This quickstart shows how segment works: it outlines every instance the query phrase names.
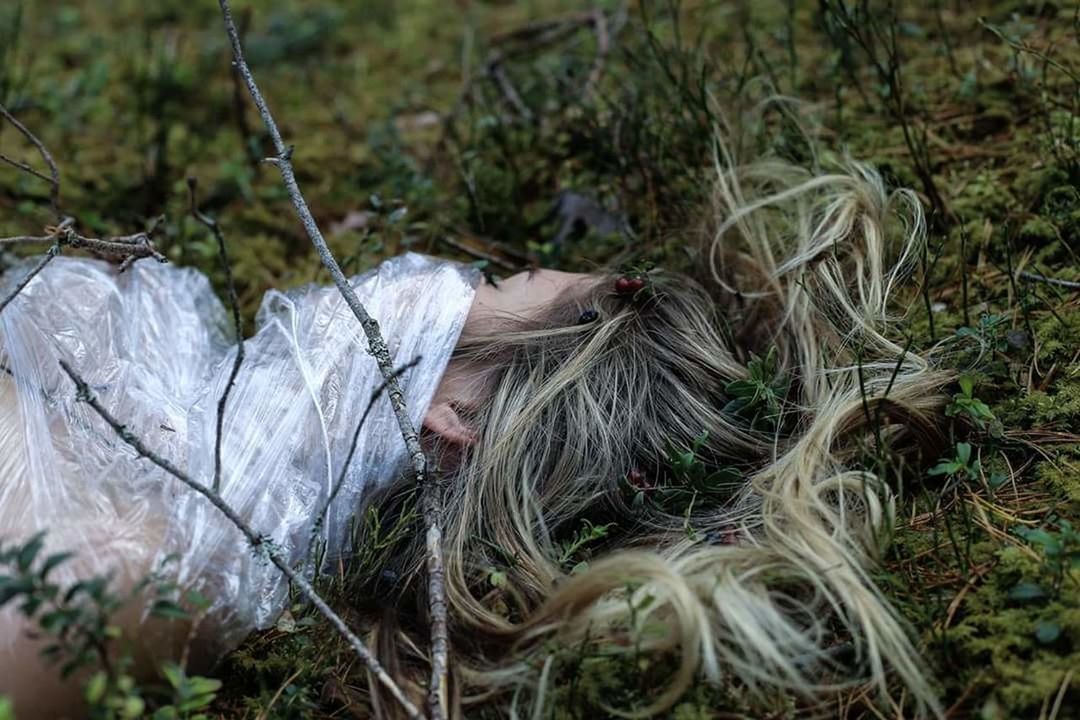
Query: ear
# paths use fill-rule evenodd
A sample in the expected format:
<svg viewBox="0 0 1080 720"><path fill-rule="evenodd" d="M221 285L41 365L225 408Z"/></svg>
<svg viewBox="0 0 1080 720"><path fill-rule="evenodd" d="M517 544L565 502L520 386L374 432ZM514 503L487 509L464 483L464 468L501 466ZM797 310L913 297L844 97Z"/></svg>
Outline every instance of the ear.
<svg viewBox="0 0 1080 720"><path fill-rule="evenodd" d="M476 431L468 426L462 419L451 402L437 402L430 407L423 421L423 428L439 437L441 441L450 445L462 448L475 444L478 438Z"/></svg>

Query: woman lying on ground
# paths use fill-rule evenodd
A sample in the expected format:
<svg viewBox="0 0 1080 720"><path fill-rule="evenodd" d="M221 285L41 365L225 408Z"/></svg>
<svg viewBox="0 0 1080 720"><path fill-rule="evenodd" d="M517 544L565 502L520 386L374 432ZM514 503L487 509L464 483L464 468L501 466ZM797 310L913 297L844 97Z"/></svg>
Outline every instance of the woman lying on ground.
<svg viewBox="0 0 1080 720"><path fill-rule="evenodd" d="M445 489L444 536L455 707L526 688L542 703L553 638L564 648L595 641L630 650L674 653L680 662L646 713L669 707L696 677L809 695L895 675L925 711L937 708L904 627L868 575L891 531L892 505L886 479L860 468L871 457L912 455L936 439L943 375L890 339L890 296L923 239L922 211L910 191L888 192L876 172L861 164L809 171L769 158L741 166L724 156L700 244L698 279L657 269L638 273L523 273L491 285L463 266L409 254L355 280L358 294L382 326L402 375L408 407L424 434ZM156 450L205 484L213 483L216 403L228 380L233 356L222 309L195 271L139 262L125 274L93 260L57 260L29 285L0 319L0 517L7 539L49 528L49 546L81 551L63 570L75 577L110 569L121 587L157 568L213 601L194 631L142 621L137 612L119 621L148 657L165 658L189 643L203 658L218 658L253 629L270 626L286 604L287 590L275 568L249 551L240 535L209 504L133 453L76 395L58 360L71 361L108 409ZM352 518L375 497L389 513L412 486L388 401L378 400L362 425L351 464L343 468L358 423L381 381L356 322L333 288L311 288L268 295L228 404L220 492L257 531L267 534L297 567L333 569L347 551ZM385 606L368 628L381 660L409 691L423 696L424 596L422 532L395 547L376 583ZM14 696L18 712L56 714L70 698L33 657L39 648L9 609L0 619L0 691ZM609 525L586 566L568 567L566 545L584 519ZM397 705L380 697L378 711L393 716Z"/></svg>

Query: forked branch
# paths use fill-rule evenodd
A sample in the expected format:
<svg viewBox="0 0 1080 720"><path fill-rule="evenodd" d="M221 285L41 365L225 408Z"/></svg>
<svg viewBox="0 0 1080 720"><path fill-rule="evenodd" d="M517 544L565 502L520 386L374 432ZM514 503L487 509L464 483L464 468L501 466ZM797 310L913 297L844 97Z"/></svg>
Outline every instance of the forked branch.
<svg viewBox="0 0 1080 720"><path fill-rule="evenodd" d="M170 461L151 450L130 430L107 410L94 395L85 381L66 361L60 360L61 366L76 386L78 400L88 404L112 429L117 435L141 457L145 458L188 487L203 496L243 534L253 550L261 551L346 640L354 652L365 664L369 670L400 704L410 718L417 720L423 717L364 644L318 594L307 579L297 574L270 539L251 528L217 492L192 478Z"/></svg>
<svg viewBox="0 0 1080 720"><path fill-rule="evenodd" d="M50 244L49 248L39 261L0 303L0 313L17 296L42 269L66 247L86 249L102 257L121 262L120 270L124 271L135 261L142 258L152 258L160 262L168 261L156 248L148 232L141 232L130 235L101 238L86 237L76 232L74 219L69 217L63 219L58 225L45 227L45 235L0 237L0 245Z"/></svg>
<svg viewBox="0 0 1080 720"><path fill-rule="evenodd" d="M233 18L228 0L218 0L232 49L235 69L239 72L256 106L273 144L276 155L272 160L280 172L286 189L303 227L342 296L362 327L368 342L369 352L374 356L386 384L389 398L411 461L416 480L421 490L421 499L426 527L429 606L431 618L432 671L429 687L429 710L432 717L440 719L446 717L446 672L448 645L445 596L442 580L441 500L437 485L427 472L427 462L416 430L408 414L403 393L396 377L392 359L377 322L366 310L330 250L300 190L291 164L292 148L286 145L266 102L244 57L239 33Z"/></svg>
<svg viewBox="0 0 1080 720"><path fill-rule="evenodd" d="M56 221L61 221L61 215L59 207L60 179L59 169L52 156L42 141L31 131L9 112L4 106L0 104L0 116L5 119L33 145L49 169L49 176L44 175L24 162L11 159L1 155L0 156L4 161L32 175L50 183L50 204Z"/></svg>

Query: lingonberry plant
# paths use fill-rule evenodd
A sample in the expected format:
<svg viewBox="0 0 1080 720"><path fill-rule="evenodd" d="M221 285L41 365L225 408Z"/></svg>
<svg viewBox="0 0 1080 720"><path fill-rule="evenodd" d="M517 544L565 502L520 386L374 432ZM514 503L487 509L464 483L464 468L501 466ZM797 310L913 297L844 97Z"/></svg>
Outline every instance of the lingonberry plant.
<svg viewBox="0 0 1080 720"><path fill-rule="evenodd" d="M0 608L14 603L17 609L35 628L34 632L46 640L41 653L52 662L58 664L63 677L85 676L83 693L87 706L87 716L96 720L124 720L130 718L150 717L156 720L202 720L207 717L201 711L210 705L221 685L220 681L196 676L188 676L183 666L173 663L162 666L159 671L169 690L158 691L141 686L134 674L134 661L128 642L110 619L131 602L147 599L152 616L168 620L183 619L189 614L177 601L178 589L174 584L163 582L157 573L149 574L126 595L118 595L110 589L110 577L100 576L63 585L53 579L56 569L72 558L73 553L63 552L44 555L45 533L38 533L22 544L0 545ZM184 598L190 606L206 602L194 594ZM0 718L4 717L3 705L0 701Z"/></svg>

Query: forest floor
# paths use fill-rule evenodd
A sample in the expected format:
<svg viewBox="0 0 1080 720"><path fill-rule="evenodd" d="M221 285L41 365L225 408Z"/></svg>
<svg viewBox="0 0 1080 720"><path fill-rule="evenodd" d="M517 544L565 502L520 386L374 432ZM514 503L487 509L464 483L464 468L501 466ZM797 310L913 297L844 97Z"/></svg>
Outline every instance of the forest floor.
<svg viewBox="0 0 1080 720"><path fill-rule="evenodd" d="M903 291L904 341L917 350L948 342L947 363L966 379L952 388L951 450L900 492L896 534L878 578L917 635L950 718L1080 718L1080 108L1080 10L1070 3L1029 1L889 3L882 0L646 3L623 12L611 1L593 11L559 0L492 2L276 0L236 8L251 63L283 131L307 199L348 273L408 249L457 257L497 274L535 263L571 270L646 259L676 270L688 261L679 230L694 225L707 191L716 108L745 108L776 93L802 102L794 112L826 148L875 164L892 184L917 189L929 213L930 241L918 273ZM85 233L126 234L156 225L157 246L175 263L198 266L224 287L214 239L188 214L188 177L198 178L200 204L226 231L248 328L265 290L327 280L286 198L257 115L234 77L217 3L173 0L66 3L55 0L9 0L0 5L0 102L41 136L62 168L64 206ZM280 627L252 639L226 663L212 714L272 718L364 715L363 673L306 609L298 605ZM631 707L650 698L639 667L600 660L578 666L585 675L573 700L558 696L557 717L604 715L604 702ZM809 710L796 698L754 699L738 689L701 685L674 707L673 717L791 717ZM46 183L0 166L0 235L36 233L50 221ZM782 113L765 114L754 137L760 150L799 160L802 140ZM815 711L833 717L904 717L906 708L882 706L870 689L858 689ZM0 149L31 161L35 157L10 128L0 126Z"/></svg>

